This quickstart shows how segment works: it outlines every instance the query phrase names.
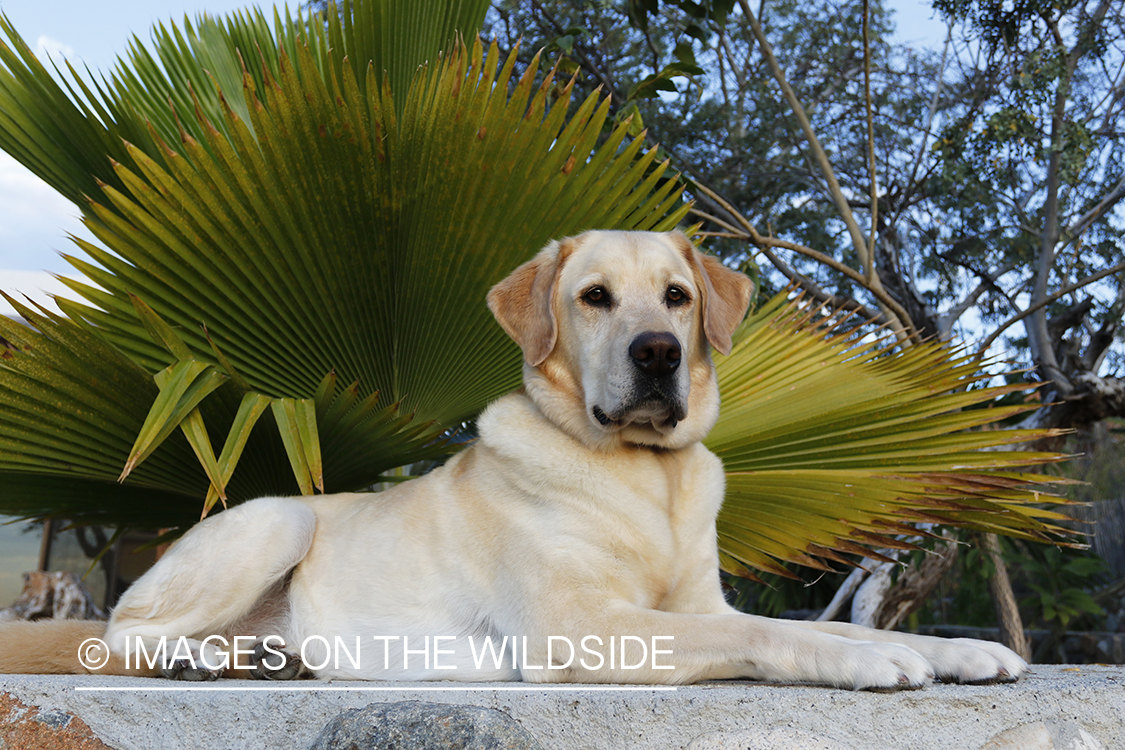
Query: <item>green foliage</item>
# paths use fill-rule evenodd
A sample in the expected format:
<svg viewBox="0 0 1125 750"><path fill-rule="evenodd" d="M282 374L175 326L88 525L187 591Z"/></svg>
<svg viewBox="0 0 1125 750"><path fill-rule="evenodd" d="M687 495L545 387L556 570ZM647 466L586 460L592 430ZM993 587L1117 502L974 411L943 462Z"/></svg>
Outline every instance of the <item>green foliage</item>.
<svg viewBox="0 0 1125 750"><path fill-rule="evenodd" d="M1119 70L1125 39L1115 5L1095 1L1058 3L949 0L934 5L959 21L942 53L892 44L893 15L879 2L870 3L872 113L880 198L875 263L883 286L926 335L981 337L1022 310L1040 255L1050 248L1048 293L1123 262L1119 188L1125 162L1125 107ZM584 75L580 85L614 90L618 117L632 114L696 182L716 191L763 233L813 248L854 269L860 266L852 242L794 115L767 67L739 6L686 1L638 0L625 5L574 0L499 0L489 29L511 42L528 33L536 50L559 29L581 27L565 58ZM802 3L786 0L762 6L759 22L822 145L862 232L871 227L863 52L860 2ZM1116 324L1121 319L1120 280L1112 275L1089 289L1068 295L1048 308L1053 319L1090 298L1095 311L1073 331L1072 343L1044 342L1067 370L1105 363L1101 377L1122 364ZM853 300L872 308L872 294L839 272L799 254L777 253L790 270L780 270L740 238L718 237L710 247L733 264L760 263L763 285L774 291L795 279L839 300ZM735 219L704 195L695 194L706 232L726 233ZM1058 158L1059 234L1048 237L1048 161ZM1014 326L1002 340L1022 367L1032 365L1028 339ZM668 73L686 50L707 75L672 78ZM1067 353L1089 347L1079 363Z"/></svg>
<svg viewBox="0 0 1125 750"><path fill-rule="evenodd" d="M839 317L820 315L815 305L778 296L750 315L739 330L732 354L716 363L724 402L721 417L705 443L722 459L727 471L727 498L717 523L724 569L746 575L745 565L786 577L793 574L777 561L792 562L828 571L831 561L847 564L839 553L865 554L865 545L902 548L894 534L916 534L910 523L954 524L1041 541L1061 532L1062 514L1040 507L1055 479L1017 471L1022 467L1056 461L1057 454L982 449L1022 442L1047 434L1040 431L978 429L1028 410L1024 405L974 409L1022 387L972 388L984 378L977 363L952 346L931 342L897 351L889 342L872 343L841 330Z"/></svg>
<svg viewBox="0 0 1125 750"><path fill-rule="evenodd" d="M972 43L980 52L965 59L951 84L949 109L931 154L936 168L928 188L943 217L928 230L941 244L952 245L952 251L928 264L936 271L949 259L979 274L993 267L1018 269L1009 278L1022 278L1024 269L1035 268L1046 246L1053 255L1052 284L1067 285L1122 261L1121 227L1114 214L1122 172L1121 81L1116 73L1125 41L1120 24L1105 15L1102 3L976 0L937 0L935 8L964 25L966 44ZM1067 311L1091 299L1095 311L1066 344L1056 339L1057 358L1066 368L1089 367L1111 343L1103 338L1120 321L1119 280L1111 276L1103 287L1070 295L1048 309L1049 318L1065 318ZM980 306L985 326L1005 320L1016 308L1010 299L995 299ZM1013 335L1007 342L1028 361L1028 339ZM1059 236L1046 236L1050 213L1058 216ZM1114 346L1107 357L1112 367L1120 366L1120 352ZM1085 346L1092 346L1093 353L1074 357ZM1014 284L999 282L996 287L1015 290Z"/></svg>
<svg viewBox="0 0 1125 750"><path fill-rule="evenodd" d="M835 592L847 577L847 570L840 572L819 571L810 581L790 575L783 576L764 572L755 580L730 576L724 579L728 587L728 601L739 611L767 617L779 617L785 613L801 612L805 614L824 610L831 601Z"/></svg>
<svg viewBox="0 0 1125 750"><path fill-rule="evenodd" d="M706 39L709 34L708 21L721 25L725 22L737 0L664 0L665 6L673 7L682 12L686 21L683 32L686 36L701 40ZM626 0L626 11L630 24L645 33L650 29L650 16L659 15L661 0Z"/></svg>
<svg viewBox="0 0 1125 750"><path fill-rule="evenodd" d="M537 84L535 68L513 79L513 57L503 61L496 47L454 45L416 79L408 94L396 96L375 63L372 15L388 4L372 0L320 21L275 19L276 36L261 19L201 20L194 31L155 34L156 55L171 72L161 86L191 93L209 75L210 100L194 95L188 107L145 99L160 71L135 50L136 77L121 75L114 95L51 99L55 117L31 128L0 127L18 157L43 143L45 127L100 134L96 141L54 139L44 162L25 162L62 183L68 196L84 195L85 222L102 245L80 243L93 262L70 259L93 283L69 282L85 302L60 301L69 319L28 315L43 334L39 341L10 320L0 322L16 350L0 371L0 386L55 394L54 412L80 414L82 443L95 445L80 471L99 507L66 506L71 517L154 526L184 525L219 499L365 487L389 469L449 451L438 439L519 382L519 351L491 318L483 301L488 288L549 240L591 227L661 229L674 227L686 208L653 151L618 127L599 145L609 105L602 97L586 96L568 117L570 87L554 88L552 73ZM71 477L76 470L52 429L52 416L27 409L0 416L4 455L5 510L33 516L57 511L58 499L37 490L30 474ZM76 358L70 347L82 337L96 340L103 370L135 382L112 424L87 420L78 376L42 363ZM5 58L0 97L33 113L56 84L9 27L9 39L26 58ZM142 510L133 493L112 491L123 466L127 482L161 489ZM111 155L104 168L89 175L90 151ZM137 101L159 111L167 128L162 133ZM110 152L102 147L124 133L134 137ZM241 51L258 47L277 53L250 56ZM208 436L226 436L217 452Z"/></svg>
<svg viewBox="0 0 1125 750"><path fill-rule="evenodd" d="M1045 546L1037 550L1040 554L1018 561L1019 568L1033 594L1020 602L1030 613L1029 621L1042 623L1053 630L1066 630L1073 620L1084 614L1096 616L1104 615L1104 611L1088 592L1106 571L1105 562L1099 558L1074 554L1052 546Z"/></svg>
<svg viewBox="0 0 1125 750"><path fill-rule="evenodd" d="M587 29L567 58L582 66L580 85L614 87L617 116L641 117L650 134L685 170L728 198L763 230L850 261L852 250L830 201L818 190L819 176L811 174L802 135L789 119L789 110L766 69L745 21L733 2L636 2L625 15L616 5L569 0L535 3L533 10L525 0L505 0L496 4L499 20L489 27L512 45L517 35L529 36L531 50L550 43L552 27L578 26ZM855 73L862 64L858 0L829 6L786 1L770 4L763 20L783 66L796 71L791 80L823 140L830 143L842 181L866 186L860 79ZM911 141L916 122L924 115L925 101L910 95L915 86L896 82L897 97L876 89L876 108L889 118L877 125L879 143ZM881 38L889 29L888 15L876 1L871 4L876 76L883 76L889 48ZM739 266L750 256L744 243L715 239L708 248ZM770 296L787 284L772 271L760 273ZM793 265L817 280L824 280L825 272L797 256ZM734 71L717 55L718 48L728 48L744 68ZM681 64L691 64L691 75L682 74ZM696 195L707 211L715 211Z"/></svg>
<svg viewBox="0 0 1125 750"><path fill-rule="evenodd" d="M918 621L925 624L935 623L983 627L992 627L996 625L995 613L988 582L995 572L991 559L981 546L975 544L962 549L953 569L943 579L931 597L931 606L922 608L917 614ZM1014 548L1001 537L1001 548L1006 560L1010 558ZM1015 572L1009 568L1010 574Z"/></svg>
<svg viewBox="0 0 1125 750"><path fill-rule="evenodd" d="M1001 553L1019 601L1021 616L1027 628L1049 630L1060 633L1070 629L1096 628L1105 612L1090 593L1104 583L1107 570L1105 561L1082 548L1018 542L1001 536ZM995 617L988 582L994 571L990 558L976 545L963 549L951 573L944 578L928 603L919 612L918 622L990 627L995 626Z"/></svg>

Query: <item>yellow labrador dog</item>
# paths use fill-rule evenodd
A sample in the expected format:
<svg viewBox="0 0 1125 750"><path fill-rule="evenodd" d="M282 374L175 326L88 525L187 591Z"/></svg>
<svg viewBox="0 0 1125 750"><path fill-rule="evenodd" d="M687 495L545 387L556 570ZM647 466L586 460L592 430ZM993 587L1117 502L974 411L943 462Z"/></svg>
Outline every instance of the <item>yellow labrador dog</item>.
<svg viewBox="0 0 1125 750"><path fill-rule="evenodd" d="M633 683L685 683L720 678L817 683L853 689L916 688L932 680L983 682L1016 679L1028 666L1010 650L986 641L940 639L871 630L847 624L778 621L739 613L727 605L720 587L715 520L725 492L722 463L700 443L717 419L720 401L709 348L728 354L751 295L751 281L696 250L683 235L605 231L553 242L489 293L489 308L524 352L524 388L493 403L479 418L480 440L433 473L382 493L253 500L199 523L123 596L103 634L97 625L21 626L0 631L0 670L158 673L183 679L212 679L220 674L286 678L305 670L322 679L362 679ZM73 655L82 636L103 638L112 654L109 665L77 669Z"/></svg>

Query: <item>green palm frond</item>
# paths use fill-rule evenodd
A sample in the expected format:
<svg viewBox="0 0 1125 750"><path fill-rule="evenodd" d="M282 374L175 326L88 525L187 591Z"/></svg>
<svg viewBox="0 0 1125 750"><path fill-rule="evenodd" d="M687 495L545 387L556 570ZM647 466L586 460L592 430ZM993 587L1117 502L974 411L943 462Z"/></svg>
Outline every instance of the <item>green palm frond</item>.
<svg viewBox="0 0 1125 750"><path fill-rule="evenodd" d="M1040 506L1047 501L1059 502L1046 491L1054 478L1019 472L1020 468L1061 460L1059 454L991 449L1051 436L1045 431L981 429L1025 411L1027 407L972 408L1024 387L971 388L982 379L978 363L950 345L933 341L898 351L886 343L866 343L839 329L840 319L803 300L789 300L782 294L766 303L743 323L733 352L716 363L724 402L720 420L706 442L723 460L727 471L727 498L718 524L724 567L744 575L747 567L791 576L779 561L824 568L827 561L845 562L840 552L872 555L872 547L902 547L894 536L917 534L914 523L948 524L1042 540L1068 531L1054 523L1065 516Z"/></svg>
<svg viewBox="0 0 1125 750"><path fill-rule="evenodd" d="M112 182L95 175L100 197L87 196L86 223L100 244L78 242L93 261L70 260L92 282L66 281L85 302L58 301L69 320L52 324L96 336L131 367L150 374L144 411L131 404L135 442L96 475L106 481L125 470L127 485L147 469L158 486L195 499L171 505L161 526L181 523L203 503L268 494L363 488L388 469L447 451L439 438L519 383L519 351L492 320L483 301L489 287L552 238L594 227L669 229L685 214L678 187L640 138L629 140L627 122L604 134L609 103L594 95L569 110L571 85L556 83L551 72L537 86L535 66L513 79L514 53L502 61L496 47L455 45L398 97L375 63L357 64L348 51L371 48L356 22L386 3L357 3L350 21L307 26L292 45L296 22L277 22L276 64L265 54L248 57L232 40L261 35L263 24L203 22L206 32L157 32L158 57L170 80L194 93L204 56L216 85L212 104L193 94L191 109L164 104L164 118L176 128L171 139L148 116L143 139L111 154ZM116 77L113 116L126 120L133 134L142 113L159 110L159 97L149 96L158 68L134 49L137 78ZM150 465L162 457L166 441L190 446L193 483L161 483ZM21 470L57 475L65 469L31 462ZM19 368L47 352L18 351ZM236 64L236 91L222 88ZM129 503L124 503L118 521L133 522ZM22 77L47 78L29 67L16 72Z"/></svg>
<svg viewBox="0 0 1125 750"><path fill-rule="evenodd" d="M31 309L11 298L7 300L33 325L29 328L0 315L0 336L13 345L11 349L0 348L0 485L4 513L28 517L57 514L82 518L94 523L120 523L119 508L129 507L132 525L158 527L168 518L168 506L195 504L207 488L207 479L194 459L187 442L178 437L166 442L163 450L135 473L124 487L114 481L158 391L150 373L131 362L93 332L56 315ZM198 510L180 518L180 522L198 516Z"/></svg>
<svg viewBox="0 0 1125 750"><path fill-rule="evenodd" d="M241 94L244 74L250 75L259 91L278 72L282 57L296 58L299 47L307 47L315 63L305 73L341 77L343 66L350 65L361 88L366 86L369 65L380 85L386 77L392 91L405 93L421 66L435 65L441 51L460 33L470 37L481 27L489 0L441 0L409 4L394 0L345 0L340 14L333 7L326 15L274 10L272 20L259 9L250 9L219 18L204 14L193 22L185 17L181 26L160 24L152 32L152 49L135 37L126 56L100 82L92 75L83 78L69 63L64 63L68 75L55 79L1 13L0 26L9 43L0 40L0 147L81 208L86 198L100 195L99 181L122 189L110 160L132 167L125 144L133 143L159 162L163 162L156 141L177 142L181 130L203 141L207 123L225 129L224 105L232 108L244 123L249 121L248 103Z"/></svg>

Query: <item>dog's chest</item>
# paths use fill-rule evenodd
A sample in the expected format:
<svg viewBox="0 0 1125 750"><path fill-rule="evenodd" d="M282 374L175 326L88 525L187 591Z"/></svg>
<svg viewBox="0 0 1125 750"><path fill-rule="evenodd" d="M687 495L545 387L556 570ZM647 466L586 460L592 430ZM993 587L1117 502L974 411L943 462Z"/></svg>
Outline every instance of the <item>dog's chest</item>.
<svg viewBox="0 0 1125 750"><path fill-rule="evenodd" d="M529 560L543 560L551 586L594 591L656 610L695 570L717 567L714 520L722 500L725 476L718 458L698 443L676 451L629 446L607 451L592 449L565 435L560 428L544 420L525 397L509 397L491 407L490 419L482 421L482 442L451 471L461 486L477 486L476 498L495 511L491 515L507 530L494 538L512 553L501 567L523 570Z"/></svg>
<svg viewBox="0 0 1125 750"><path fill-rule="evenodd" d="M618 597L647 609L660 609L664 599L675 587L680 577L678 561L683 559L677 534L664 515L653 513L651 517L620 517L605 537L605 547L613 561Z"/></svg>
<svg viewBox="0 0 1125 750"><path fill-rule="evenodd" d="M590 461L572 471L557 475L544 495L543 512L550 517L541 526L553 530L544 541L552 557L567 556L566 565L575 570L597 569L604 577L604 585L613 588L615 596L641 606L657 609L682 578L685 564L697 558L701 529L709 527L714 514L694 494L700 487L681 457L666 456L638 450L633 456L618 457L611 471ZM715 543L704 532L703 543Z"/></svg>

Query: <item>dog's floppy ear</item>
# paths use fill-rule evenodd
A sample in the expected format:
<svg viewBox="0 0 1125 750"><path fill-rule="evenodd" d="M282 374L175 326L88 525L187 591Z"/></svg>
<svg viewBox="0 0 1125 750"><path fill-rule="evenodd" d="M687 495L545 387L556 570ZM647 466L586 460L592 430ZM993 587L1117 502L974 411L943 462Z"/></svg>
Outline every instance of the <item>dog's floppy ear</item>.
<svg viewBox="0 0 1125 750"><path fill-rule="evenodd" d="M537 366L545 360L554 348L557 336L557 325L552 304L553 291L560 261L561 244L553 241L531 260L523 264L491 289L487 297L488 306L501 326L522 349L528 365Z"/></svg>
<svg viewBox="0 0 1125 750"><path fill-rule="evenodd" d="M705 254L696 249L684 235L675 233L684 246L684 250L690 255L703 291L702 299L704 332L710 345L725 356L732 350L732 335L742 321L750 302L754 283L744 274L726 267L717 258Z"/></svg>

